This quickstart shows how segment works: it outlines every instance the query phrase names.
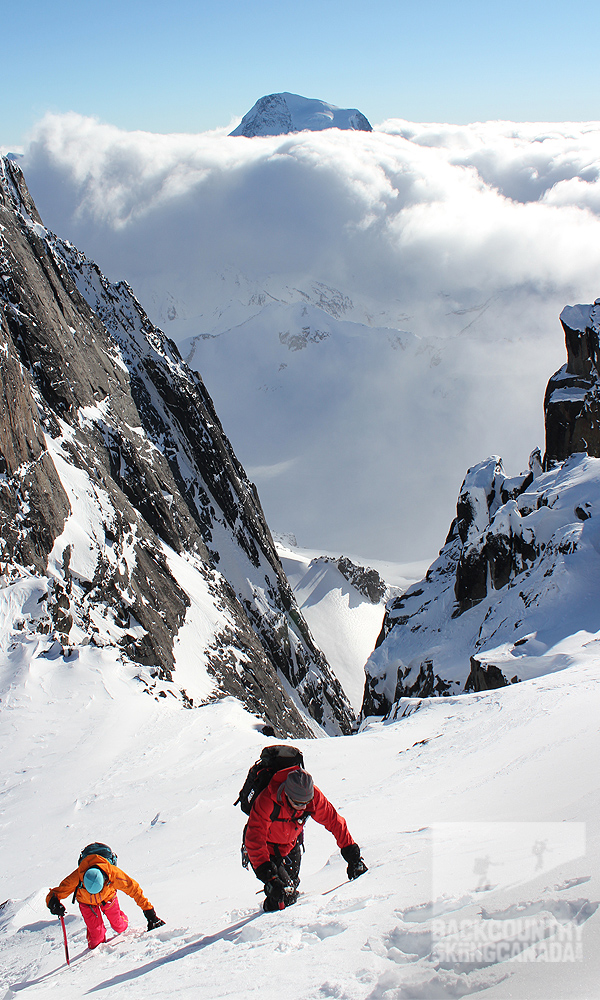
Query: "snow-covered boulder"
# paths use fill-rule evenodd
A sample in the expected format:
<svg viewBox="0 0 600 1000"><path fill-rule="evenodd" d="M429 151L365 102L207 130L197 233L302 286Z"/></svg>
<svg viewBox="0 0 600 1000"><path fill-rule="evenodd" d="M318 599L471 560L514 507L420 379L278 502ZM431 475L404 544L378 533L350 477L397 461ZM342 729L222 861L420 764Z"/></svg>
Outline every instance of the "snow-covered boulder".
<svg viewBox="0 0 600 1000"><path fill-rule="evenodd" d="M230 135L249 137L286 134L304 131L318 131L331 128L350 130L372 131L372 127L365 116L356 109L343 109L317 99L310 99L286 92L262 96L243 118L240 124Z"/></svg>

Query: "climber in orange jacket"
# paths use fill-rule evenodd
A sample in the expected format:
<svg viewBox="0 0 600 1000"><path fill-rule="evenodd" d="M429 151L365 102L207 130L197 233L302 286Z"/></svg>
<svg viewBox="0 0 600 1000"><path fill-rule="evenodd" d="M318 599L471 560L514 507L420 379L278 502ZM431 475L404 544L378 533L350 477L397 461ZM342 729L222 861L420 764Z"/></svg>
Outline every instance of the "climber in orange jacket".
<svg viewBox="0 0 600 1000"><path fill-rule="evenodd" d="M50 889L46 899L46 904L53 915L61 917L66 911L60 900L73 893L73 902L77 900L86 925L88 946L93 949L105 941L104 915L117 933L123 932L128 927L128 918L120 908L117 896L117 890L123 891L132 898L143 911L150 930L164 925L164 921L158 918L152 905L144 895L138 883L116 866L117 857L107 845L95 843L83 849L80 856L78 868L65 878L57 887Z"/></svg>
<svg viewBox="0 0 600 1000"><path fill-rule="evenodd" d="M304 824L311 817L333 834L347 864L348 879L355 879L367 871L358 846L350 835L346 822L315 784L310 774L297 766L277 771L267 786L257 796L250 813L244 836L244 846L257 878L264 882L266 896L263 907L266 911L281 909L297 901L301 856L301 847Z"/></svg>

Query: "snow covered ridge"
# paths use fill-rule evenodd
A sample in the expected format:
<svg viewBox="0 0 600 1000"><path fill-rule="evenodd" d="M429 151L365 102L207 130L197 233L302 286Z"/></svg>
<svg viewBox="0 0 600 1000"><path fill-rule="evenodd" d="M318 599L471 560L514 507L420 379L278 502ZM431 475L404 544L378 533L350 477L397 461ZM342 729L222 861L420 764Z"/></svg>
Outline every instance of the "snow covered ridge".
<svg viewBox="0 0 600 1000"><path fill-rule="evenodd" d="M546 451L543 461L538 448L531 454L528 472L512 479L506 476L500 459L494 456L469 469L462 486L453 523L444 546L422 581L388 604L379 644L367 663L363 715L386 715L402 696L424 697L493 688L565 668L581 648L598 642L600 611L596 597L600 578L600 383L597 302L592 306L567 307L561 315L569 360L549 381L545 399Z"/></svg>
<svg viewBox="0 0 600 1000"><path fill-rule="evenodd" d="M405 696L425 697L492 688L566 668L580 648L599 642L600 612L596 596L600 571L600 459L578 453L546 473L539 473L525 490L506 477L500 460L493 457L469 470L461 489L458 510L471 510L471 521L457 516L444 547L424 579L388 605L380 644L366 664L367 679L363 709L364 715L387 715L395 701Z"/></svg>
<svg viewBox="0 0 600 1000"><path fill-rule="evenodd" d="M303 131L319 131L330 128L349 130L372 131L372 127L365 116L356 109L343 109L317 99L309 99L286 92L261 97L243 118L240 124L230 135L250 137L296 133Z"/></svg>
<svg viewBox="0 0 600 1000"><path fill-rule="evenodd" d="M364 664L373 649L382 624L385 599L397 596L420 575L414 573L408 578L398 575L405 567L385 565L385 571L395 571L398 585L387 585L378 571L370 567L366 568L345 556L336 556L299 548L295 536L275 533L274 540L283 566L299 606L317 643L326 655L328 662L356 713L360 712L364 688Z"/></svg>
<svg viewBox="0 0 600 1000"><path fill-rule="evenodd" d="M158 696L174 695L187 705L231 693L281 733L346 732L353 714L321 651L315 645L282 570L256 493L231 449L200 377L186 366L174 344L152 325L126 283L111 284L93 263L43 227L17 165L0 159L0 281L3 414L0 430L0 522L3 584L16 587L23 578L37 579L40 593L25 617L18 611L24 638L42 635L65 650L89 642L119 646L125 662L141 665L140 680ZM6 623L7 641L15 642L11 623Z"/></svg>

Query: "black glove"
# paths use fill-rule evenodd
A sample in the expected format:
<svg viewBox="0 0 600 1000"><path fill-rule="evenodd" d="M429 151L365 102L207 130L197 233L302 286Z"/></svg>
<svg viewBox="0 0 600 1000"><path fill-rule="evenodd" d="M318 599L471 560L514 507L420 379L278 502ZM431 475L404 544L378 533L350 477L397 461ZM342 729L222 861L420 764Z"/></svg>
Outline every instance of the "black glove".
<svg viewBox="0 0 600 1000"><path fill-rule="evenodd" d="M266 883L271 879L278 876L278 870L276 865L273 862L269 861L261 864L255 869L255 873L258 879Z"/></svg>
<svg viewBox="0 0 600 1000"><path fill-rule="evenodd" d="M286 895L285 890L285 886L282 880L277 875L265 883L265 892L269 899L271 904L278 906L281 904L285 904L285 899Z"/></svg>
<svg viewBox="0 0 600 1000"><path fill-rule="evenodd" d="M360 854L360 847L356 844L351 844L341 849L342 856L347 863L347 874L349 880L353 880L365 873L368 869Z"/></svg>
<svg viewBox="0 0 600 1000"><path fill-rule="evenodd" d="M56 916L59 917L63 916L66 912L65 908L56 895L52 895L47 905L51 913Z"/></svg>
<svg viewBox="0 0 600 1000"><path fill-rule="evenodd" d="M147 920L148 926L147 930L149 931L154 929L165 925L165 921L159 918L155 911L153 907L149 909L142 911Z"/></svg>

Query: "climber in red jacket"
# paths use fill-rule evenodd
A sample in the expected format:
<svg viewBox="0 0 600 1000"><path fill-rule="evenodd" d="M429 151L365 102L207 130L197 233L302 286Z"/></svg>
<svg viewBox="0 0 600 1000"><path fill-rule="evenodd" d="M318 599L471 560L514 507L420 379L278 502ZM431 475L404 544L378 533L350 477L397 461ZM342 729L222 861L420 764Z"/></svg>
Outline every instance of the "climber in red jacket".
<svg viewBox="0 0 600 1000"><path fill-rule="evenodd" d="M251 810L244 838L244 845L255 874L265 885L266 896L263 907L266 911L281 909L297 901L301 856L301 847L304 824L311 817L332 833L347 864L348 879L355 879L368 870L361 856L359 846L353 841L345 821L314 783L312 777L304 770L296 767L278 771L267 786L257 797Z"/></svg>

